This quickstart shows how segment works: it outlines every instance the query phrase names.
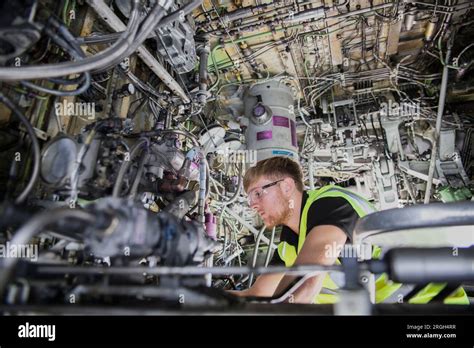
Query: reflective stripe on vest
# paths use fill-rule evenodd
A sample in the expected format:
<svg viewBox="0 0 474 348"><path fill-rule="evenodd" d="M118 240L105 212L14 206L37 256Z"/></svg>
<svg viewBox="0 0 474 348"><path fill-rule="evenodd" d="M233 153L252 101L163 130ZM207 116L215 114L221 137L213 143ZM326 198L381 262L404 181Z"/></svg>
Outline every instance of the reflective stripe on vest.
<svg viewBox="0 0 474 348"><path fill-rule="evenodd" d="M353 192L334 185L328 185L318 190L308 191L308 198L302 211L297 248L284 241L278 244L278 253L280 257L285 263L285 267L291 267L294 263L304 243L306 237L307 223L307 216L310 206L318 199L328 197L339 197L345 199L353 208L360 218L376 210L367 200ZM403 297L411 291L415 287L411 285L404 285L390 281L385 274L381 274L376 281L376 303L385 302L403 302ZM336 279L335 274L331 277L328 273L323 281L323 287L320 294L315 297L314 303L325 304L337 302L337 296L333 292L343 285ZM410 303L427 303L443 289L446 284L429 284L408 301ZM469 304L469 300L466 293L462 288L458 288L455 292L445 299L444 303L451 304ZM380 247L375 247L372 254L372 258L379 258L381 251ZM336 260L336 264L340 264L340 260Z"/></svg>

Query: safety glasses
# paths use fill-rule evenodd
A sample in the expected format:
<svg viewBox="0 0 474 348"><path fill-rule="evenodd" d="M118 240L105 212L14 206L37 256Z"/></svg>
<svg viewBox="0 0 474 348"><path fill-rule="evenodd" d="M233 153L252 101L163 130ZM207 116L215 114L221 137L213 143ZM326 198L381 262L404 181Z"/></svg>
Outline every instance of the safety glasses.
<svg viewBox="0 0 474 348"><path fill-rule="evenodd" d="M248 193L248 198L247 198L249 206L263 198L261 197L268 192L265 190L275 185L284 180L285 179L280 179L278 180L270 183L253 189Z"/></svg>

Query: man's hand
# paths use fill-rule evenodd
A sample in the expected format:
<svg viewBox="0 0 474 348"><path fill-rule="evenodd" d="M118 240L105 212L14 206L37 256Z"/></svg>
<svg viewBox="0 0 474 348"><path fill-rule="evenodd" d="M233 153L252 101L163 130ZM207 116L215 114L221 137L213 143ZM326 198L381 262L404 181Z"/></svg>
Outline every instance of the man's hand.
<svg viewBox="0 0 474 348"><path fill-rule="evenodd" d="M231 290L229 292L237 296L248 297L248 296L257 297L269 297L273 296L274 292L284 275L283 273L278 273L276 274L265 274L258 277L252 286L248 289L241 291Z"/></svg>
<svg viewBox="0 0 474 348"><path fill-rule="evenodd" d="M331 225L323 225L314 227L306 238L302 248L295 262L295 265L310 265L314 264L323 265L333 265L339 255L338 251L341 250L346 241L347 237L345 233L338 227ZM245 297L249 296L262 297L271 297L275 295L281 295L298 276L287 275L281 274L267 274L259 276L251 288L241 291L228 291L235 295ZM323 280L327 273L323 273L306 280L285 302L306 303L312 303L314 298L321 290Z"/></svg>

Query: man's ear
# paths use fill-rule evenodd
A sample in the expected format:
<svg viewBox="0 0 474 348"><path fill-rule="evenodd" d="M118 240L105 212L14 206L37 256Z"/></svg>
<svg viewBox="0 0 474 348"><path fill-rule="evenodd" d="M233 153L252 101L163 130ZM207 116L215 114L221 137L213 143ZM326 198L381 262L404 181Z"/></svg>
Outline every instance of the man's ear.
<svg viewBox="0 0 474 348"><path fill-rule="evenodd" d="M290 178L286 177L282 182L282 190L285 196L288 197L292 196L293 193L296 187L294 182L295 181Z"/></svg>

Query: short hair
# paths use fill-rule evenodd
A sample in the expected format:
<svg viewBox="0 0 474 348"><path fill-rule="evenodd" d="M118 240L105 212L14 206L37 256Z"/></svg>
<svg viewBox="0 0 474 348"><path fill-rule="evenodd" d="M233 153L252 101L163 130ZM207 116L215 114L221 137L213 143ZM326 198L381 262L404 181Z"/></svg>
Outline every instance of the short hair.
<svg viewBox="0 0 474 348"><path fill-rule="evenodd" d="M296 187L302 193L304 189L303 180L303 175L302 170L299 164L288 157L277 156L279 157L272 157L258 162L255 166L248 169L245 174L243 183L246 193L251 183L252 183L264 176L275 180L286 177L290 177L295 181Z"/></svg>

